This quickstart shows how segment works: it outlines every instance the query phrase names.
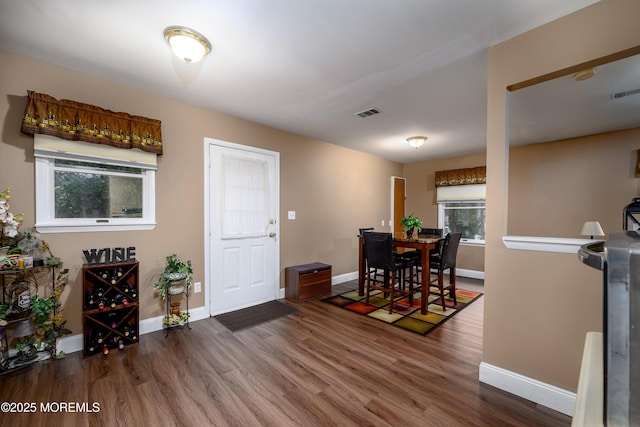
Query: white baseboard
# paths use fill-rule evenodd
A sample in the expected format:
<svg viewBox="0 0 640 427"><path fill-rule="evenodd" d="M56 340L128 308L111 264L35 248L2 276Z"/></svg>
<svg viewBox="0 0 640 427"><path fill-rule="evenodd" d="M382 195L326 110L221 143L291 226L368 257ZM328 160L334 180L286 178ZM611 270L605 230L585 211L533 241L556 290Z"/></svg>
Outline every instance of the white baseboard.
<svg viewBox="0 0 640 427"><path fill-rule="evenodd" d="M83 334L77 334L62 338L57 340L56 347L58 353L63 352L67 354L83 350ZM145 319L139 322L140 334L141 336L145 334L161 330L163 329L162 322L163 316L156 316L156 317ZM209 316L204 306L189 310L190 314L189 322L191 323L200 320L210 317Z"/></svg>
<svg viewBox="0 0 640 427"><path fill-rule="evenodd" d="M358 279L358 271L347 273L341 275L335 276L332 277L332 286L340 284L349 281Z"/></svg>
<svg viewBox="0 0 640 427"><path fill-rule="evenodd" d="M468 278L484 280L484 271L479 271L471 270L456 268L456 275L462 277L466 277Z"/></svg>
<svg viewBox="0 0 640 427"><path fill-rule="evenodd" d="M479 368L479 381L544 406L569 416L573 416L576 399L576 394L522 375L482 362Z"/></svg>
<svg viewBox="0 0 640 427"><path fill-rule="evenodd" d="M464 269L457 268L456 271L457 276L470 278L484 280L484 271L480 271ZM352 272L332 277L332 286L343 283L349 281L358 279L358 271ZM284 293L284 290L281 291Z"/></svg>

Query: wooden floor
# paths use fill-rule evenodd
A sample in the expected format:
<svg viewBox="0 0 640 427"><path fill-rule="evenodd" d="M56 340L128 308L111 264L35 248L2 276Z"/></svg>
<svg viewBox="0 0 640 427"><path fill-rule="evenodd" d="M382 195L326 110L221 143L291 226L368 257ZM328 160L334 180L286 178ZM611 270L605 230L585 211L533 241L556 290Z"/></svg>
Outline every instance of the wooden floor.
<svg viewBox="0 0 640 427"><path fill-rule="evenodd" d="M62 359L0 377L0 402L36 403L36 413L0 413L0 426L149 426L537 426L569 426L571 418L478 382L478 368L481 360L483 298L425 337L358 315L316 300L302 303L286 302L299 309L297 313L233 334L213 318L192 323L192 330L174 330L166 339L163 331L143 335L138 346L86 359L76 352ZM65 403L98 405L99 412L74 412L42 413L40 404L54 403L49 408L55 410ZM459 288L481 289L481 282L461 278ZM335 294L353 288L352 282L334 287Z"/></svg>

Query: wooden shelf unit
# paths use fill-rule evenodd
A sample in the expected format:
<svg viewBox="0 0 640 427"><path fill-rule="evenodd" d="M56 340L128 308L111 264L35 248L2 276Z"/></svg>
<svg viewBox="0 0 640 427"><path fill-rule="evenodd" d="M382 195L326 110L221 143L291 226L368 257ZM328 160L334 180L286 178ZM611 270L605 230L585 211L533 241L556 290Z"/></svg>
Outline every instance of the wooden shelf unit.
<svg viewBox="0 0 640 427"><path fill-rule="evenodd" d="M83 289L83 320L84 342L83 353L86 358L95 354L108 354L111 350L121 349L138 343L139 336L139 262L131 262L100 264L85 264L82 271Z"/></svg>

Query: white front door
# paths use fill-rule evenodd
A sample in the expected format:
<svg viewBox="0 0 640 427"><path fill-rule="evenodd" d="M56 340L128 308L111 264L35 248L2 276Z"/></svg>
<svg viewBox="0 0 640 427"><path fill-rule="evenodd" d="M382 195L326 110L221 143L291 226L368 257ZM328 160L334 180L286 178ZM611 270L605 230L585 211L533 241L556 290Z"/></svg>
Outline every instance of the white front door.
<svg viewBox="0 0 640 427"><path fill-rule="evenodd" d="M206 251L206 281L209 292L210 315L214 315L277 299L279 295L279 249L278 236L279 226L277 222L279 211L279 153L207 138L204 145L208 150L208 187L207 191L208 231L208 247Z"/></svg>

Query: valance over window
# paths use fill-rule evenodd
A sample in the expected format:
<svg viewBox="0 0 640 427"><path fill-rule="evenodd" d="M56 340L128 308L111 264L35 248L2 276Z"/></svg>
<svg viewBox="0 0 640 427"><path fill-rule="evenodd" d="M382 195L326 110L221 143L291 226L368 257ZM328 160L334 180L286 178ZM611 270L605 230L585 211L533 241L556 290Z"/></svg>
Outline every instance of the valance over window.
<svg viewBox="0 0 640 427"><path fill-rule="evenodd" d="M435 172L435 187L475 184L486 184L486 166L479 167L441 171Z"/></svg>
<svg viewBox="0 0 640 427"><path fill-rule="evenodd" d="M28 99L20 132L31 135L38 134L44 134L67 140L80 141L128 149L135 148L158 155L162 155L161 122L158 120L112 111L70 100L58 100L48 95L28 90Z"/></svg>

